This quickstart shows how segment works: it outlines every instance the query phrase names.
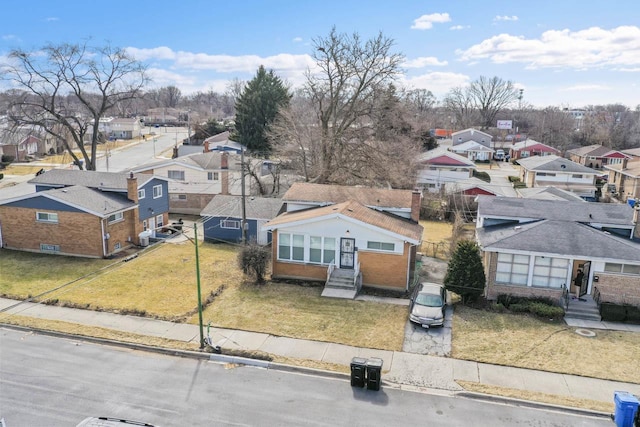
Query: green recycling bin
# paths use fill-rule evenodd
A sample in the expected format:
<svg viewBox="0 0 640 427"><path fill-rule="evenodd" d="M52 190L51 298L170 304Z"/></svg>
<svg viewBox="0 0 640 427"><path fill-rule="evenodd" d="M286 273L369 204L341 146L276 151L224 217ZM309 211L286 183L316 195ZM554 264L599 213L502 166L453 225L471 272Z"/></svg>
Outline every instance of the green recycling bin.
<svg viewBox="0 0 640 427"><path fill-rule="evenodd" d="M615 391L614 394L615 411L614 416L614 421L617 427L634 427L634 421L636 418L636 413L640 404L639 400L633 394L623 391Z"/></svg>
<svg viewBox="0 0 640 427"><path fill-rule="evenodd" d="M365 383L366 369L367 359L358 357L353 357L351 363L351 387L364 387Z"/></svg>
<svg viewBox="0 0 640 427"><path fill-rule="evenodd" d="M372 390L379 391L381 384L381 372L383 364L383 360L379 358L369 358L366 363L367 385L367 390Z"/></svg>

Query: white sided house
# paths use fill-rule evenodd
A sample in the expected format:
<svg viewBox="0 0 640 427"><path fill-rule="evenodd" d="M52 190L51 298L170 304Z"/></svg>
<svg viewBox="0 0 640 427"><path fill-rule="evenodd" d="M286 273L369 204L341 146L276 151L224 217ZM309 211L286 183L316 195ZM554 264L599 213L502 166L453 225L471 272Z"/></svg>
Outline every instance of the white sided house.
<svg viewBox="0 0 640 427"><path fill-rule="evenodd" d="M417 187L432 193L444 191L450 186L454 186L459 183L471 178L476 167L475 163L470 160L466 157L453 153L443 148L437 148L422 154L418 160L419 165L417 180Z"/></svg>
<svg viewBox="0 0 640 427"><path fill-rule="evenodd" d="M581 197L589 201L595 201L596 179L599 173L595 170L561 157L551 154L551 155L527 157L517 160L521 167L520 179L529 187L539 187L552 186L576 193Z"/></svg>
<svg viewBox="0 0 640 427"><path fill-rule="evenodd" d="M415 276L416 249L421 243L423 227L416 222L378 211L365 206L356 201L351 200L336 204L285 213L268 222L264 229L272 231L273 254L272 259L272 277L278 279L291 279L321 281L325 282L324 296L354 298L361 285L403 291L407 291Z"/></svg>

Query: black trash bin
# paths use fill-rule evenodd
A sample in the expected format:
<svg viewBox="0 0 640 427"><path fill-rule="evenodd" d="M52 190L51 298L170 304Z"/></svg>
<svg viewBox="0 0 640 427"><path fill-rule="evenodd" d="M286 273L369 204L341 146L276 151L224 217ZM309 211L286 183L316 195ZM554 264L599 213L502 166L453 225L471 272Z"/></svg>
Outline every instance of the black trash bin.
<svg viewBox="0 0 640 427"><path fill-rule="evenodd" d="M367 384L367 389L372 390L379 391L381 384L381 372L383 364L383 360L379 358L371 358L367 360L366 366Z"/></svg>
<svg viewBox="0 0 640 427"><path fill-rule="evenodd" d="M351 387L364 387L365 383L365 379L367 359L358 357L353 357L351 363Z"/></svg>

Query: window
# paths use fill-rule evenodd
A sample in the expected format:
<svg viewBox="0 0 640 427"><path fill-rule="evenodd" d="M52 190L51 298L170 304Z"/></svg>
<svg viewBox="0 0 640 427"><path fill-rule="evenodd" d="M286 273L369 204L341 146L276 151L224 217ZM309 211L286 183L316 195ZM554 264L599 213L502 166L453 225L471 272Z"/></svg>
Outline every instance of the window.
<svg viewBox="0 0 640 427"><path fill-rule="evenodd" d="M178 200L180 201L184 201L187 199L187 195L185 194L170 194L169 196L172 201Z"/></svg>
<svg viewBox="0 0 640 427"><path fill-rule="evenodd" d="M168 178L171 179L183 181L185 180L185 175L184 171L174 170L169 170L168 173Z"/></svg>
<svg viewBox="0 0 640 427"><path fill-rule="evenodd" d="M612 273L619 273L633 275L640 275L640 266L638 265L627 264L611 263L605 263L604 271Z"/></svg>
<svg viewBox="0 0 640 427"><path fill-rule="evenodd" d="M153 197L154 199L162 197L162 185L155 185L157 186L153 186Z"/></svg>
<svg viewBox="0 0 640 427"><path fill-rule="evenodd" d="M221 220L220 222L220 226L221 228L230 229L240 229L240 221L236 220Z"/></svg>
<svg viewBox="0 0 640 427"><path fill-rule="evenodd" d="M553 258L536 256L534 262L532 285L538 287L561 288L564 283L565 285L568 272L569 263L567 259Z"/></svg>
<svg viewBox="0 0 640 427"><path fill-rule="evenodd" d="M108 217L108 222L109 224L122 221L124 220L122 211L117 213L113 214Z"/></svg>
<svg viewBox="0 0 640 427"><path fill-rule="evenodd" d="M528 277L530 256L526 255L522 255L499 253L498 257L496 277L496 282L501 283L526 286Z"/></svg>
<svg viewBox="0 0 640 427"><path fill-rule="evenodd" d="M118 242L114 244L114 250L118 250L121 249L121 244L122 243Z"/></svg>
<svg viewBox="0 0 640 427"><path fill-rule="evenodd" d="M60 251L60 247L59 245L45 244L40 244L40 250L44 252L58 252Z"/></svg>
<svg viewBox="0 0 640 427"><path fill-rule="evenodd" d="M140 189L139 191L138 189L138 199L144 199L145 197L145 191L144 189Z"/></svg>
<svg viewBox="0 0 640 427"><path fill-rule="evenodd" d="M161 214L156 216L156 223L158 227L159 227L163 226L164 222L163 221L163 215Z"/></svg>
<svg viewBox="0 0 640 427"><path fill-rule="evenodd" d="M219 176L218 172L208 172L207 177L208 175L208 180L219 180Z"/></svg>
<svg viewBox="0 0 640 427"><path fill-rule="evenodd" d="M336 239L327 237L311 236L310 240L309 261L313 263L330 264L335 258Z"/></svg>
<svg viewBox="0 0 640 427"><path fill-rule="evenodd" d="M582 179L583 177L583 175L581 174L574 174L573 173L572 178L577 179Z"/></svg>
<svg viewBox="0 0 640 427"><path fill-rule="evenodd" d="M278 258L285 260L304 261L304 236L302 235L285 233L280 233L278 236Z"/></svg>
<svg viewBox="0 0 640 427"><path fill-rule="evenodd" d="M37 212L36 214L36 218L38 222L58 223L58 215L57 213Z"/></svg>
<svg viewBox="0 0 640 427"><path fill-rule="evenodd" d="M368 241L367 244L367 248L369 249L385 251L394 251L395 249L395 244L393 243L382 242Z"/></svg>
<svg viewBox="0 0 640 427"><path fill-rule="evenodd" d="M147 222L147 220L143 220L143 231L146 231L148 227Z"/></svg>
<svg viewBox="0 0 640 427"><path fill-rule="evenodd" d="M557 174L553 173L538 172L537 171L536 176L557 176L555 175Z"/></svg>

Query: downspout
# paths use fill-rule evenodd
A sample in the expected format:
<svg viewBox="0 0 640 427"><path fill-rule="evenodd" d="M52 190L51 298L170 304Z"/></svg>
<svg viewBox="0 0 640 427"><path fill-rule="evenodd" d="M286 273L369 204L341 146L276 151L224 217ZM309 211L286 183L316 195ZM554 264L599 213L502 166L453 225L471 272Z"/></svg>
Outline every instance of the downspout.
<svg viewBox="0 0 640 427"><path fill-rule="evenodd" d="M103 251L103 256L105 259L107 255L106 250L105 228L104 225L104 219L102 219L100 220L101 226L101 235Z"/></svg>
<svg viewBox="0 0 640 427"><path fill-rule="evenodd" d="M410 282L411 278L410 274L411 268L411 248L413 247L417 247L417 245L415 245L409 244L407 262L407 278L405 291L408 291L410 287ZM415 259L414 262L415 264Z"/></svg>

